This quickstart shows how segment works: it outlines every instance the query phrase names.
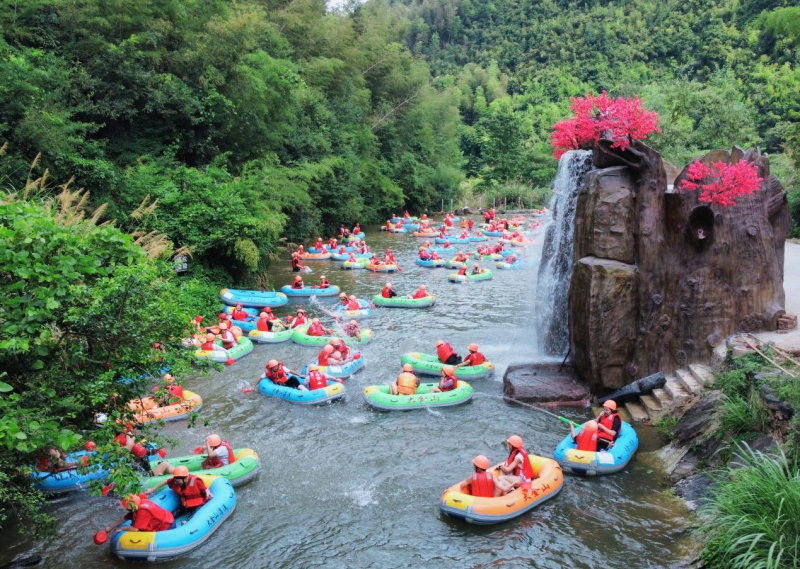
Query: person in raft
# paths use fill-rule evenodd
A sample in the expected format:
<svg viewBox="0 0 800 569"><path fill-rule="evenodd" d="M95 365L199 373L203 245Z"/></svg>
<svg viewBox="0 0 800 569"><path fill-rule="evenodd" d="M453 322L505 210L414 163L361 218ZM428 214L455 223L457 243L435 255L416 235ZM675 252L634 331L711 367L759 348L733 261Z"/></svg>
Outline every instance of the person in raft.
<svg viewBox="0 0 800 569"><path fill-rule="evenodd" d="M297 275L294 280L292 284L292 288L295 289L301 289L305 288L305 285L303 281L301 276Z"/></svg>
<svg viewBox="0 0 800 569"><path fill-rule="evenodd" d="M213 351L215 348L215 342L216 338L215 334L211 333L207 333L205 337L205 342L201 344L200 349L204 351Z"/></svg>
<svg viewBox="0 0 800 569"><path fill-rule="evenodd" d="M360 342L362 338L361 337L360 328L356 320L350 320L344 327L345 334L349 337L354 339Z"/></svg>
<svg viewBox="0 0 800 569"><path fill-rule="evenodd" d="M573 442L575 442L577 446L577 450L589 452L597 452L598 430L598 426L596 421L588 421L577 435L573 423L570 423L570 429Z"/></svg>
<svg viewBox="0 0 800 569"><path fill-rule="evenodd" d="M473 459L474 471L469 482L465 483L461 487L462 492L477 497L499 497L513 491L513 486L503 479L498 477L496 480L492 473L488 471L490 467L489 459L483 455L478 455Z"/></svg>
<svg viewBox="0 0 800 569"><path fill-rule="evenodd" d="M422 248L424 249L420 249L419 255L419 259L426 261L431 260L432 256L430 251L426 248Z"/></svg>
<svg viewBox="0 0 800 569"><path fill-rule="evenodd" d="M354 359L351 355L350 349L348 348L343 340L339 338L332 338L330 341L331 345L334 347L335 351L339 353L341 363L346 363Z"/></svg>
<svg viewBox="0 0 800 569"><path fill-rule="evenodd" d="M319 318L313 318L309 327L307 331L307 335L312 336L323 336L328 335L332 333L332 331L323 327L320 322Z"/></svg>
<svg viewBox="0 0 800 569"><path fill-rule="evenodd" d="M326 375L319 370L319 365L313 364L308 367L308 372L304 386L310 391L318 389L322 389L328 386L328 379ZM339 383L344 383L341 379L330 379Z"/></svg>
<svg viewBox="0 0 800 569"><path fill-rule="evenodd" d="M391 395L402 395L411 396L416 394L416 391L420 384L419 380L413 373L413 369L412 365L407 363L403 365L401 374L399 374L395 381L389 384Z"/></svg>
<svg viewBox="0 0 800 569"><path fill-rule="evenodd" d="M424 284L419 286L416 292L410 297L413 299L420 299L425 298L429 296L425 285Z"/></svg>
<svg viewBox="0 0 800 569"><path fill-rule="evenodd" d="M598 450L607 450L611 448L619 435L622 424L621 419L616 410L617 406L614 400L608 400L603 405L603 409L601 413L596 419L598 426L598 435L597 446Z"/></svg>
<svg viewBox="0 0 800 569"><path fill-rule="evenodd" d="M316 240L314 248L319 252L322 252L323 242L323 240L319 235Z"/></svg>
<svg viewBox="0 0 800 569"><path fill-rule="evenodd" d="M457 273L460 276L467 276L467 269L466 265L464 265L460 267Z"/></svg>
<svg viewBox="0 0 800 569"><path fill-rule="evenodd" d="M506 463L499 467L502 474L501 479L513 485L515 489L523 482L534 480L535 475L526 450L524 449L522 438L517 435L512 435L506 441L510 449L510 453Z"/></svg>
<svg viewBox="0 0 800 569"><path fill-rule="evenodd" d="M278 360L272 359L267 363L265 372L256 383L255 387L257 388L260 382L266 379L277 385L302 390L307 390L304 386L300 384L297 378L297 373L290 369L291 377L287 374L282 362Z"/></svg>
<svg viewBox="0 0 800 569"><path fill-rule="evenodd" d="M397 293L393 289L392 283L386 283L381 292L381 296L384 298L389 298L398 297Z"/></svg>
<svg viewBox="0 0 800 569"><path fill-rule="evenodd" d="M444 366L441 371L441 378L438 386L433 386L429 391L430 393L439 392L446 392L455 389L459 385L455 373L456 369L452 366Z"/></svg>
<svg viewBox="0 0 800 569"><path fill-rule="evenodd" d="M41 473L47 472L52 473L68 470L72 470L77 468L77 462L66 462L66 454L53 447L49 447L43 451L39 453L36 469Z"/></svg>
<svg viewBox="0 0 800 569"><path fill-rule="evenodd" d="M435 344L439 361L444 364L451 366L455 366L462 363L462 358L455 352L450 344L445 342L442 340L437 340Z"/></svg>
<svg viewBox="0 0 800 569"><path fill-rule="evenodd" d="M142 499L138 494L128 494L121 502L121 506L129 512L124 517L103 530L106 534L110 532L116 533L127 531L157 532L176 528L174 517L172 513L146 498ZM123 526L124 522L131 520L130 526Z"/></svg>
<svg viewBox="0 0 800 569"><path fill-rule="evenodd" d="M279 331L284 328L280 320L274 317L271 313L271 309L267 307L259 315L256 325L258 331L266 332ZM270 309L270 314L266 311Z"/></svg>
<svg viewBox="0 0 800 569"><path fill-rule="evenodd" d="M222 342L223 349L230 349L234 347L238 344L238 340L235 334L231 331L228 322L220 323L220 334Z"/></svg>
<svg viewBox="0 0 800 569"><path fill-rule="evenodd" d="M182 386L176 383L173 375L167 372L162 378L162 384L151 389L155 399L157 399L157 405L162 406L178 403L184 399L184 391Z"/></svg>
<svg viewBox="0 0 800 569"><path fill-rule="evenodd" d="M293 252L291 256L291 266L293 272L300 272L303 267L299 254L297 252Z"/></svg>
<svg viewBox="0 0 800 569"><path fill-rule="evenodd" d="M320 280L319 288L324 289L332 287L330 282L325 275L321 275Z"/></svg>
<svg viewBox="0 0 800 569"><path fill-rule="evenodd" d="M395 258L394 254L389 247L385 250L384 261L388 264L394 264L395 262Z"/></svg>
<svg viewBox="0 0 800 569"><path fill-rule="evenodd" d="M150 496L166 485L177 494L180 500L180 509L173 515L178 517L185 514L192 515L200 507L206 503L211 499L212 495L201 478L195 475L190 474L187 466L177 466L172 473L172 478L162 481L155 486L145 491L146 496Z"/></svg>
<svg viewBox="0 0 800 569"><path fill-rule="evenodd" d="M482 273L483 272L480 267L476 262L473 266L472 275L477 275Z"/></svg>
<svg viewBox="0 0 800 569"><path fill-rule="evenodd" d="M460 251L458 251L455 258L454 259L455 262L459 262L463 263L469 260L467 256L464 252Z"/></svg>
<svg viewBox="0 0 800 569"><path fill-rule="evenodd" d="M244 310L241 302L237 302L234 309L231 314L232 319L240 321L247 321L253 318L252 316Z"/></svg>
<svg viewBox="0 0 800 569"><path fill-rule="evenodd" d="M374 252L370 260L370 263L376 266L378 266L382 264L382 262L377 256Z"/></svg>
<svg viewBox="0 0 800 569"><path fill-rule="evenodd" d="M347 299L347 303L345 305L345 310L350 311L357 311L361 310L361 306L358 300L354 295L350 295Z"/></svg>
<svg viewBox="0 0 800 569"><path fill-rule="evenodd" d="M474 343L468 345L468 349L470 353L465 357L464 357L462 362L456 365L456 367L467 366L475 366L480 365L487 361L487 359L483 354L478 351L478 345Z"/></svg>
<svg viewBox="0 0 800 569"><path fill-rule="evenodd" d="M301 307L296 310L296 316L291 319L291 323L289 327L293 329L303 326L309 322L308 317L306 313Z"/></svg>

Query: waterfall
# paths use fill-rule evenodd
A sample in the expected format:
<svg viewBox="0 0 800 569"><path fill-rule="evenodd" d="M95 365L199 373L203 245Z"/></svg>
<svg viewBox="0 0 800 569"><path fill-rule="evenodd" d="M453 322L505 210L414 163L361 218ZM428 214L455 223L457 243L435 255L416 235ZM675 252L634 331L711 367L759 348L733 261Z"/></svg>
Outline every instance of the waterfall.
<svg viewBox="0 0 800 569"><path fill-rule="evenodd" d="M553 184L554 194L550 204L552 220L546 230L538 276L534 319L537 336L537 346L539 354L545 356L563 356L567 353L569 345L568 314L568 299L573 263L575 218L578 193L583 183L585 175L592 167L591 152L583 150L566 152L560 159L557 174Z"/></svg>

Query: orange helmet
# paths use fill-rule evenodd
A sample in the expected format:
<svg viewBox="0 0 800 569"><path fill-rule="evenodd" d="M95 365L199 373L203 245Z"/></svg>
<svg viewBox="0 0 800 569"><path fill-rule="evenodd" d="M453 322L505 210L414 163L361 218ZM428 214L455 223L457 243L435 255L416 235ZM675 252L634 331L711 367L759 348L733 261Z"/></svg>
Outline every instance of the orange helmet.
<svg viewBox="0 0 800 569"><path fill-rule="evenodd" d="M471 352L477 352L478 350L478 345L474 343L470 344L469 343L468 350Z"/></svg>
<svg viewBox="0 0 800 569"><path fill-rule="evenodd" d="M617 407L617 404L612 400L607 400L603 405L604 408L608 408L612 410L612 411L616 411Z"/></svg>
<svg viewBox="0 0 800 569"><path fill-rule="evenodd" d="M219 328L222 330L226 330L228 329L228 325L227 321L219 324Z"/></svg>
<svg viewBox="0 0 800 569"><path fill-rule="evenodd" d="M267 313L266 312L262 312L259 314L259 318L265 318L267 317Z"/></svg>
<svg viewBox="0 0 800 569"><path fill-rule="evenodd" d="M319 323L319 318L313 318L312 321L312 323Z"/></svg>
<svg viewBox="0 0 800 569"><path fill-rule="evenodd" d="M174 469L173 473L173 477L185 477L189 475L189 471L187 467L185 466L179 466Z"/></svg>
<svg viewBox="0 0 800 569"><path fill-rule="evenodd" d="M449 366L443 366L442 370L446 375L451 376L455 374L455 367L447 365Z"/></svg>
<svg viewBox="0 0 800 569"><path fill-rule="evenodd" d="M598 428L598 425L596 421L592 420L593 421L588 421L584 426L587 432L592 433L597 432Z"/></svg>
<svg viewBox="0 0 800 569"><path fill-rule="evenodd" d="M278 361L276 359L272 359L267 362L266 367L271 369L272 368L278 365Z"/></svg>
<svg viewBox="0 0 800 569"><path fill-rule="evenodd" d="M334 346L336 346L342 343L342 340L338 338L333 338L330 340L330 344L331 344Z"/></svg>
<svg viewBox="0 0 800 569"><path fill-rule="evenodd" d="M221 439L219 435L217 434L212 434L207 437L207 441L209 445L209 446L214 447L219 446L221 443Z"/></svg>
<svg viewBox="0 0 800 569"><path fill-rule="evenodd" d="M347 297L346 293L342 292L338 294L339 298L347 298Z"/></svg>
<svg viewBox="0 0 800 569"><path fill-rule="evenodd" d="M443 340L437 340L435 343L436 347L437 347L444 344Z"/></svg>
<svg viewBox="0 0 800 569"><path fill-rule="evenodd" d="M207 333L206 336L206 340L209 341L213 341L216 337L213 333Z"/></svg>
<svg viewBox="0 0 800 569"><path fill-rule="evenodd" d="M408 363L404 364L403 363L402 370L405 372L413 372L413 368L412 364Z"/></svg>
<svg viewBox="0 0 800 569"><path fill-rule="evenodd" d="M426 289L426 285L422 284L419 287L419 289L425 290Z"/></svg>
<svg viewBox="0 0 800 569"><path fill-rule="evenodd" d="M522 448L523 446L523 442L521 437L517 435L513 435L509 437L508 438L506 442L511 446L517 448Z"/></svg>
<svg viewBox="0 0 800 569"><path fill-rule="evenodd" d="M141 503L141 498L136 494L129 494L125 496L121 502L121 506L125 509L129 510L138 509Z"/></svg>
<svg viewBox="0 0 800 569"><path fill-rule="evenodd" d="M385 287L390 288L392 288L392 284L387 282L385 285Z"/></svg>
<svg viewBox="0 0 800 569"><path fill-rule="evenodd" d="M316 364L312 364L308 366L308 371L317 371L319 370L319 366Z"/></svg>
<svg viewBox="0 0 800 569"><path fill-rule="evenodd" d="M333 352L334 351L334 347L330 344L324 346L322 351L325 353L329 354Z"/></svg>
<svg viewBox="0 0 800 569"><path fill-rule="evenodd" d="M349 323L351 325L357 325L357 321L355 320L350 320Z"/></svg>
<svg viewBox="0 0 800 569"><path fill-rule="evenodd" d="M350 300L356 300L356 297L353 295L351 295L347 298Z"/></svg>
<svg viewBox="0 0 800 569"><path fill-rule="evenodd" d="M486 470L490 467L490 461L486 456L482 455L477 455L479 456L474 457L472 463L477 467L481 469Z"/></svg>
<svg viewBox="0 0 800 569"><path fill-rule="evenodd" d="M295 281L299 281L302 280L302 277L298 275L299 276L295 276Z"/></svg>

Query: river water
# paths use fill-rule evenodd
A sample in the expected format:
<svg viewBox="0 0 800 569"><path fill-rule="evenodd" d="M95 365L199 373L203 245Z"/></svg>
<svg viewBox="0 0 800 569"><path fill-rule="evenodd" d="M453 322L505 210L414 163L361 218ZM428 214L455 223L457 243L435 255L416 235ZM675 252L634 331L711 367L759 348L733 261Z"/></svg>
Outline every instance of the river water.
<svg viewBox="0 0 800 569"><path fill-rule="evenodd" d="M237 511L203 547L161 567L492 567L682 567L692 544L684 536L691 519L680 501L668 493L669 483L646 455L661 444L652 428L640 427L640 452L623 473L589 480L567 475L561 495L520 518L500 525L479 528L442 517L437 504L443 489L472 473L471 457L483 453L496 463L508 456L503 443L509 434L521 434L530 453L549 456L567 432L562 423L524 407L507 405L502 399L502 374L509 361L533 358L534 334L532 323L539 247L527 252L534 266L522 271L496 271L493 281L453 285L446 280L450 269L426 269L413 264L421 239L371 230L367 238L374 250L393 249L404 271L389 276L363 271L342 271L332 261L308 262L315 272L304 279L311 283L324 272L332 282L362 298L370 298L389 279L400 294L410 293L422 282L438 297L434 308L426 310L377 309L361 325L375 330L373 342L361 348L367 366L346 382L347 400L318 408L306 408L241 390L259 376L267 360L275 356L296 370L313 359L317 350L290 343L256 346L255 351L224 371L187 379L186 386L203 396L202 417L210 420L210 426L187 430L183 423L167 424L165 431L182 442L169 455L190 454L211 431L219 433L236 447L256 448L262 463L261 476L237 490ZM387 382L399 373L399 355L409 351L435 352L434 342L440 338L451 342L459 353L466 353L466 345L475 341L499 370L493 378L472 382L476 397L466 405L438 410L388 413L375 412L365 404L361 392L366 385ZM61 523L58 537L49 543L16 536L10 526L4 533L0 565L18 556L41 555L45 566L96 568L127 565L92 543L92 534L122 514L117 502L80 493L56 499L49 509ZM288 260L270 272L276 286L291 282ZM318 314L318 306L307 301L294 301L275 312L281 316L300 304ZM563 414L584 421L591 411L569 410Z"/></svg>

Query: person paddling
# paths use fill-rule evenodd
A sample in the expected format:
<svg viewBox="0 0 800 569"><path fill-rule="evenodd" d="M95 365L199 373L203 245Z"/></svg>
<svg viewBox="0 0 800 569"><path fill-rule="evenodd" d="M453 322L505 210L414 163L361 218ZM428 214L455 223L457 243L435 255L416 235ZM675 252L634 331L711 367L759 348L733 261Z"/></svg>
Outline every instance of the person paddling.
<svg viewBox="0 0 800 569"><path fill-rule="evenodd" d="M102 530L105 534L130 531L135 532L157 532L175 528L175 521L172 513L146 498L142 499L138 494L128 494L121 502L121 506L129 512L123 518ZM123 526L124 522L131 520L130 526Z"/></svg>
<svg viewBox="0 0 800 569"><path fill-rule="evenodd" d="M575 442L577 446L577 450L589 452L597 452L598 434L598 426L596 421L588 421L577 434L572 423L570 421L570 429L573 442Z"/></svg>
<svg viewBox="0 0 800 569"><path fill-rule="evenodd" d="M621 419L617 412L617 406L614 400L609 400L603 403L603 409L600 415L596 419L598 426L598 437L597 444L598 450L607 450L611 448L618 437L621 429L622 423Z"/></svg>
<svg viewBox="0 0 800 569"><path fill-rule="evenodd" d="M185 514L193 515L197 509L206 503L213 497L202 479L195 475L190 474L187 466L179 466L174 469L172 478L163 481L151 488L145 491L146 496L154 495L161 487L167 486L177 494L180 500L180 509L172 515L179 517Z"/></svg>

